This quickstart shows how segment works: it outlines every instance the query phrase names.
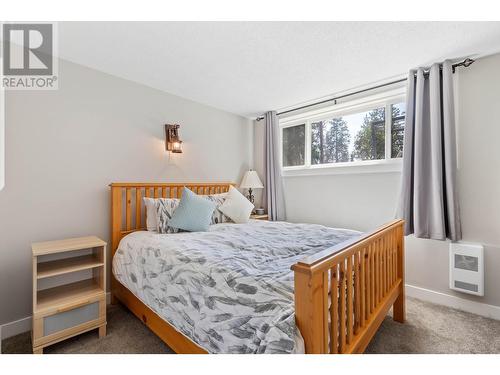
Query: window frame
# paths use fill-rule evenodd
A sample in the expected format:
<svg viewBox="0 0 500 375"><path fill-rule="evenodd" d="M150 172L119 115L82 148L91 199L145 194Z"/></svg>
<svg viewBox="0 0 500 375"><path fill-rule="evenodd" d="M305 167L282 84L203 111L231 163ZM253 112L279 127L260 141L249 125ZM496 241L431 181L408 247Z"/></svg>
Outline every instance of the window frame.
<svg viewBox="0 0 500 375"><path fill-rule="evenodd" d="M383 172L400 172L402 165L402 158L391 158L391 136L392 114L391 106L405 101L406 91L404 86L396 89L375 94L361 98L311 111L309 111L279 119L279 161L283 177L304 175L335 174L366 173ZM311 141L312 133L311 124L320 121L327 121L333 118L371 110L381 107L385 108L385 159L318 164L311 164ZM283 129L305 124L305 142L304 165L294 166L283 166Z"/></svg>

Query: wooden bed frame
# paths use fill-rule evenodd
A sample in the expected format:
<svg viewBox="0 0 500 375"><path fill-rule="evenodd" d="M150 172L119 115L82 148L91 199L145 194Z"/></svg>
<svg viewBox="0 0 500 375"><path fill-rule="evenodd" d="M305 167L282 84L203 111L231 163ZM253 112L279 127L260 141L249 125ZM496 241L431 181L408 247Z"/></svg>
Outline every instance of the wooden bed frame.
<svg viewBox="0 0 500 375"><path fill-rule="evenodd" d="M305 259L293 265L295 290L295 310L296 322L304 339L306 353L363 353L392 306L394 320L403 323L405 319L403 220L395 220L374 231L332 247ZM114 255L120 241L126 235L132 232L145 229L145 215L142 197L179 197L184 186L201 195L226 192L233 183L111 183L111 260ZM137 298L111 275L112 302L120 301L139 318L176 353L208 353L178 331Z"/></svg>

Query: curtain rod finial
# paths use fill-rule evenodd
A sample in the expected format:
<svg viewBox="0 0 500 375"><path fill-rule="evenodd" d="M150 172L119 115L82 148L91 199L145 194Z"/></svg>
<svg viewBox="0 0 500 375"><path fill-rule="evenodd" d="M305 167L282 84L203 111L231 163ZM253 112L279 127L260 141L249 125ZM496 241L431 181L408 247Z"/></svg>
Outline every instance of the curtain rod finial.
<svg viewBox="0 0 500 375"><path fill-rule="evenodd" d="M461 66L468 67L474 63L475 61L476 60L469 58L467 58L462 61L463 62L457 63L452 65L452 73L455 73L457 67Z"/></svg>
<svg viewBox="0 0 500 375"><path fill-rule="evenodd" d="M475 60L468 58L467 57L464 61L464 66L467 67L471 65L471 64L475 62Z"/></svg>

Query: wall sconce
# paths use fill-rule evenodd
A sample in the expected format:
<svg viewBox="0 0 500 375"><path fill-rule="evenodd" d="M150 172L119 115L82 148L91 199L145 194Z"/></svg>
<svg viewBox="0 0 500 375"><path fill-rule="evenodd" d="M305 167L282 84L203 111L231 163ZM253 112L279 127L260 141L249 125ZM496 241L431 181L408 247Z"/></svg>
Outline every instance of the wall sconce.
<svg viewBox="0 0 500 375"><path fill-rule="evenodd" d="M168 124L165 125L166 141L165 139L166 145L166 150L175 153L182 153L182 148L181 146L182 142L179 137L178 130L180 126L180 125L176 124L172 125Z"/></svg>

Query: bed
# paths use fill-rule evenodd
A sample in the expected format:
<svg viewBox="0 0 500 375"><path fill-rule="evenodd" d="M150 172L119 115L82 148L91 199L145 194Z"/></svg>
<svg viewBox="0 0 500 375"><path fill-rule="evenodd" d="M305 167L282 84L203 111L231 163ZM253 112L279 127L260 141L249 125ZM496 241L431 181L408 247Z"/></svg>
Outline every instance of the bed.
<svg viewBox="0 0 500 375"><path fill-rule="evenodd" d="M111 214L113 270L111 284L112 300L123 303L171 348L178 353L362 353L392 306L395 321L404 322L405 308L403 264L404 260L402 220L391 222L368 234L310 224L295 224L283 222L251 221L247 224L213 224L208 232L163 234L145 231L145 216L142 197L179 197L184 186L199 194L215 194L228 191L230 183L112 183L111 188Z"/></svg>

